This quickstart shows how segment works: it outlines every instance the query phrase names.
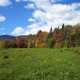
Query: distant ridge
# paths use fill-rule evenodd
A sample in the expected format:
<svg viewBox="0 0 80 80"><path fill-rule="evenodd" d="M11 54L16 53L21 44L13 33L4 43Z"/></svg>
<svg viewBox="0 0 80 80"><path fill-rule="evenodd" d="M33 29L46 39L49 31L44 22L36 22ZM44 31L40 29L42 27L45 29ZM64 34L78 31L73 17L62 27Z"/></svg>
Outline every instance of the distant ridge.
<svg viewBox="0 0 80 80"><path fill-rule="evenodd" d="M11 40L17 38L15 36L7 35L0 35L0 40Z"/></svg>
<svg viewBox="0 0 80 80"><path fill-rule="evenodd" d="M26 39L34 36L35 35L22 35L18 36L6 35L0 35L0 40L15 40L17 38L15 37L24 38Z"/></svg>

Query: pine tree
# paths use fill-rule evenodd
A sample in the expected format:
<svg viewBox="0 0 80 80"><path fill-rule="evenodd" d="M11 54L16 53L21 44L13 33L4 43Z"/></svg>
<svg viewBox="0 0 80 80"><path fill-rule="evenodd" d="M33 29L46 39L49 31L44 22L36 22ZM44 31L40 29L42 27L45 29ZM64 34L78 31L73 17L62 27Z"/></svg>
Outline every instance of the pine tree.
<svg viewBox="0 0 80 80"><path fill-rule="evenodd" d="M53 30L51 26L48 37L51 38L52 36Z"/></svg>
<svg viewBox="0 0 80 80"><path fill-rule="evenodd" d="M47 39L47 43L46 41L47 45L47 47L50 47L51 48L53 44L52 45L53 39L53 30L51 26Z"/></svg>
<svg viewBox="0 0 80 80"><path fill-rule="evenodd" d="M62 31L64 31L64 29L65 25L63 23L62 27Z"/></svg>

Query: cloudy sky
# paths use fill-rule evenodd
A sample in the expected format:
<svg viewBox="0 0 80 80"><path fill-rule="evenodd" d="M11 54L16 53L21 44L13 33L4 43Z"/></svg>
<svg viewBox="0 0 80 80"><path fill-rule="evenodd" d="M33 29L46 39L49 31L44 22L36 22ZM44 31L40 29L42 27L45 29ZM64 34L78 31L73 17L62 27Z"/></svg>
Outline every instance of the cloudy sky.
<svg viewBox="0 0 80 80"><path fill-rule="evenodd" d="M37 33L38 30L46 31L50 31L49 30L52 25L53 29L58 26L64 24L62 23L66 24L70 24L74 25L78 23L80 23L80 0L0 0L0 35L6 35L4 34L13 35L24 35L33 34Z"/></svg>

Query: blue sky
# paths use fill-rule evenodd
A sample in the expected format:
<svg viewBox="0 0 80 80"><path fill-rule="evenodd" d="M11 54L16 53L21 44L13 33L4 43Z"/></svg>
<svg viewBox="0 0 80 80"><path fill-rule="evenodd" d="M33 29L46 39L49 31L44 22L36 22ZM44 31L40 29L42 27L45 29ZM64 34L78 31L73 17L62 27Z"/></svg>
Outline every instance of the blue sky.
<svg viewBox="0 0 80 80"><path fill-rule="evenodd" d="M74 25L78 23L80 23L80 0L0 0L0 35L6 35L4 34L13 35L21 35L36 34L38 30L46 31L50 31L49 30L52 25L53 29L59 25L62 25L63 23L67 24L71 24Z"/></svg>

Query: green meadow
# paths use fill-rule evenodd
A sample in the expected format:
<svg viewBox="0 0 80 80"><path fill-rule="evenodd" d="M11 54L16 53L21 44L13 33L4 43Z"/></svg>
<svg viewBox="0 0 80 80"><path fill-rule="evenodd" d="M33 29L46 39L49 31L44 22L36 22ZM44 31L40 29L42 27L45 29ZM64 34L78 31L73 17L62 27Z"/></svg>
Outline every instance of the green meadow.
<svg viewBox="0 0 80 80"><path fill-rule="evenodd" d="M40 48L38 49L34 48L30 49L22 48L23 49L19 48L17 48L12 49L0 49L0 80L80 80L80 48L70 48L54 49L45 48L45 49Z"/></svg>

